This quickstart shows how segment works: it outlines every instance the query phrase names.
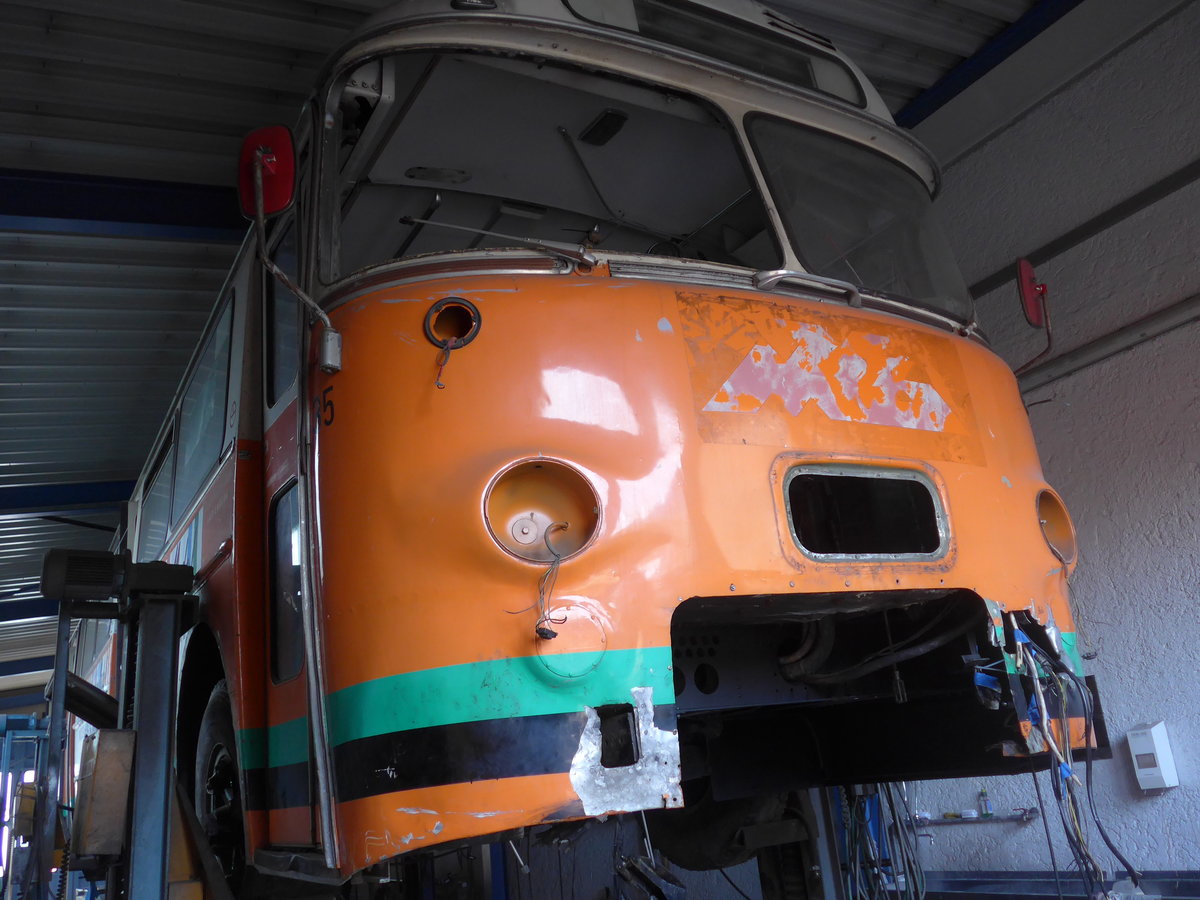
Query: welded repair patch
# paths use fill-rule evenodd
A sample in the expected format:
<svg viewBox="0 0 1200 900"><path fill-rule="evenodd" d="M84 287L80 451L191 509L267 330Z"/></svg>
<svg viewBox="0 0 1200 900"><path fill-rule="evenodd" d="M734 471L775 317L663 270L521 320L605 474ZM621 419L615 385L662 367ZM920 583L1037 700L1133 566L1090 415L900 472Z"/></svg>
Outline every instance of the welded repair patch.
<svg viewBox="0 0 1200 900"><path fill-rule="evenodd" d="M656 808L675 808L683 805L680 783L680 760L678 738L674 732L657 727L654 718L653 687L631 688L640 754L636 762L627 766L609 769L601 764L601 735L600 718L595 708L586 708L586 723L570 768L569 777L587 815L601 815L611 812L626 812Z"/></svg>

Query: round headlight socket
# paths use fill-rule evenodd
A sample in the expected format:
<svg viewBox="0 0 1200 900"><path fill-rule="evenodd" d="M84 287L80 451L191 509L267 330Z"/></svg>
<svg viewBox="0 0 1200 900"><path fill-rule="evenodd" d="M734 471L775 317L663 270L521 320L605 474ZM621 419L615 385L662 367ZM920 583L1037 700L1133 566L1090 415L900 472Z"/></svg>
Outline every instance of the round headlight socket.
<svg viewBox="0 0 1200 900"><path fill-rule="evenodd" d="M1037 496L1037 513L1043 536L1054 555L1066 565L1073 565L1077 556L1077 540L1074 526L1063 502L1057 495L1048 490L1042 490Z"/></svg>
<svg viewBox="0 0 1200 900"><path fill-rule="evenodd" d="M466 346L478 335L481 325L481 316L477 307L470 301L457 297L447 297L433 304L427 312L424 321L424 331L427 338L434 345L445 350Z"/></svg>
<svg viewBox="0 0 1200 900"><path fill-rule="evenodd" d="M582 551L594 538L600 523L600 503L588 479L575 468L557 460L538 458L517 462L501 472L487 489L484 499L484 515L489 532L498 545L510 554L528 562L551 564L555 558L566 559Z"/></svg>

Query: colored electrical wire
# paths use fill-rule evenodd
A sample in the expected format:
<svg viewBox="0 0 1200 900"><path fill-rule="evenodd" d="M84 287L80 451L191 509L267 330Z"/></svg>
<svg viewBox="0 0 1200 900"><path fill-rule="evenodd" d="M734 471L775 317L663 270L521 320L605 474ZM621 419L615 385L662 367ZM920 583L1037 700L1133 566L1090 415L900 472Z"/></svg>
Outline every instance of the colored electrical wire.
<svg viewBox="0 0 1200 900"><path fill-rule="evenodd" d="M1039 808L1042 812L1041 817L1047 841L1047 845L1054 874L1058 900L1064 900L1063 895L1059 868L1049 828L1049 821L1045 814L1045 806L1041 789L1036 773L1032 766L1032 758L1030 772L1034 785Z"/></svg>
<svg viewBox="0 0 1200 900"><path fill-rule="evenodd" d="M1142 875L1128 860L1111 839L1098 814L1095 801L1093 783L1093 763L1092 744L1095 733L1094 708L1090 691L1082 680L1069 667L1040 648L1034 645L1034 650L1043 658L1050 669L1066 677L1073 687L1083 708L1085 727L1084 738L1085 770L1085 789L1089 812L1101 838L1109 850L1125 869L1128 877L1135 887L1139 885ZM1066 700L1065 694L1062 699L1065 708Z"/></svg>

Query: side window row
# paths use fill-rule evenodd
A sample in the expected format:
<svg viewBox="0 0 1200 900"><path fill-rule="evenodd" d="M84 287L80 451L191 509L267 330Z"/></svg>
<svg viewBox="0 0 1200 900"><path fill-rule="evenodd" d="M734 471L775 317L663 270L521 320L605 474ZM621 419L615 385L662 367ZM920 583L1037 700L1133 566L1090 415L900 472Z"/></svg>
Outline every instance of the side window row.
<svg viewBox="0 0 1200 900"><path fill-rule="evenodd" d="M226 442L225 416L229 376L231 329L233 300L225 306L202 350L179 407L172 435L145 490L138 530L138 562L157 560L162 553L169 529L184 512L219 459Z"/></svg>

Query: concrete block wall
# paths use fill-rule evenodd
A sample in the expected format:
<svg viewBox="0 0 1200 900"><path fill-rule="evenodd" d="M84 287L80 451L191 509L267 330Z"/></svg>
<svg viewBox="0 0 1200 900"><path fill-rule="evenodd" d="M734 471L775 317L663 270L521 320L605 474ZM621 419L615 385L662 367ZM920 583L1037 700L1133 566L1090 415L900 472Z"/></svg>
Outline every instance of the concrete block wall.
<svg viewBox="0 0 1200 900"><path fill-rule="evenodd" d="M1084 648L1099 653L1088 669L1098 677L1115 756L1096 767L1096 800L1107 829L1134 865L1147 869L1200 870L1200 472L1200 323L1195 322L1025 395L1048 481L1063 494L1079 531L1081 560L1071 585ZM940 206L969 282L975 282L1200 157L1200 3L1191 2L948 167ZM1038 277L1048 284L1059 353L1072 349L1200 292L1200 184L1195 182L1038 267ZM935 827L933 843L921 840L924 865L933 870L1048 870L1045 831L1036 823ZM998 815L1037 803L1029 775L914 784L917 807L935 814L974 806L979 788L986 785ZM1182 785L1156 795L1138 790L1123 738L1131 726L1166 719ZM980 320L998 352L1015 367L1041 350L1040 335L1023 325L1012 282L979 300ZM1059 863L1070 863L1052 799L1045 790ZM1092 847L1109 870L1117 867L1092 828Z"/></svg>

